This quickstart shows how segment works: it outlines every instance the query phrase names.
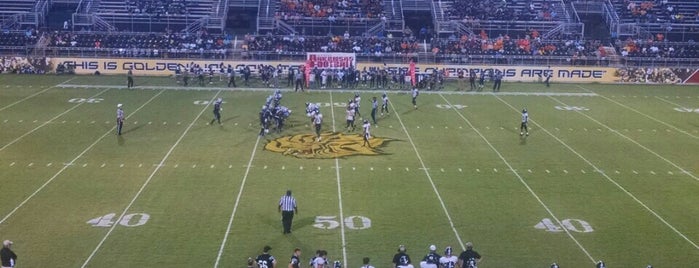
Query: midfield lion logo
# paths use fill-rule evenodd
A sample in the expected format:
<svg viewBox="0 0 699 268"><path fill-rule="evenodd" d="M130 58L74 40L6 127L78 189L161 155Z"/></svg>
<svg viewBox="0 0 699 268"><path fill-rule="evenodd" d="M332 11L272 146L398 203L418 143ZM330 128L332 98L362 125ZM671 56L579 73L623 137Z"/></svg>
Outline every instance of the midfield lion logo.
<svg viewBox="0 0 699 268"><path fill-rule="evenodd" d="M363 145L364 141L362 136L357 134L347 134L336 132L327 132L321 134L321 141L317 141L315 135L311 134L300 134L292 136L281 137L270 141L265 145L265 149L274 152L281 153L284 155L308 159L325 159L340 158L348 156L367 155L380 155L385 153L378 148L392 140L376 137L372 137L369 141L371 148Z"/></svg>

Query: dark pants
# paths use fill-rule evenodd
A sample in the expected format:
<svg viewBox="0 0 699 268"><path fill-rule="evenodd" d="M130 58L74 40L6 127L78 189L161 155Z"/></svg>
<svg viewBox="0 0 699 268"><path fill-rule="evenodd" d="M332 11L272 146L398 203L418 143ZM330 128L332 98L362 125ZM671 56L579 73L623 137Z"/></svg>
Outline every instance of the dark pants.
<svg viewBox="0 0 699 268"><path fill-rule="evenodd" d="M371 112L371 116L374 124L376 125L377 124L376 121L375 117L376 113L376 110L378 109L374 108L373 108Z"/></svg>
<svg viewBox="0 0 699 268"><path fill-rule="evenodd" d="M133 78L132 77L128 77L127 80L127 88L132 88L134 84Z"/></svg>
<svg viewBox="0 0 699 268"><path fill-rule="evenodd" d="M297 79L295 83L295 91L298 91L299 87L303 93L304 91L304 86L303 79Z"/></svg>
<svg viewBox="0 0 699 268"><path fill-rule="evenodd" d="M495 80L494 84L493 85L493 91L500 91L501 80Z"/></svg>
<svg viewBox="0 0 699 268"><path fill-rule="evenodd" d="M210 124L212 124L216 121L218 121L219 124L221 124L220 118L221 118L220 112L219 111L215 111L213 112L214 114L214 119L211 120Z"/></svg>
<svg viewBox="0 0 699 268"><path fill-rule="evenodd" d="M237 87L235 81L235 77L233 76L232 75L229 79L228 83L228 87L234 86L232 87Z"/></svg>
<svg viewBox="0 0 699 268"><path fill-rule="evenodd" d="M291 229L292 221L294 214L294 212L292 211L282 211L282 219L283 229L283 233L291 233Z"/></svg>
<svg viewBox="0 0 699 268"><path fill-rule="evenodd" d="M122 131L123 124L123 120L117 120L117 134L120 135L121 135Z"/></svg>

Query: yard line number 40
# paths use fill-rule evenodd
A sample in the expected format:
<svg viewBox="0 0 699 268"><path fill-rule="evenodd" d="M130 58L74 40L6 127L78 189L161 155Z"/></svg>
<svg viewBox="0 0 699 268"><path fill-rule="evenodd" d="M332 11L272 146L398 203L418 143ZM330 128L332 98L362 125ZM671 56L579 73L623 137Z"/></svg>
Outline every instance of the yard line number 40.
<svg viewBox="0 0 699 268"><path fill-rule="evenodd" d="M111 227L115 224L117 220L119 225L127 227L134 227L141 226L147 223L150 217L150 214L140 213L133 213L125 215L119 220L119 218L115 219L116 215L115 213L110 213L93 219L91 219L85 223L89 224L94 227Z"/></svg>
<svg viewBox="0 0 699 268"><path fill-rule="evenodd" d="M589 233L594 231L591 225L587 222L583 220L577 219L564 219L560 221L561 225L559 225L548 218L544 218L538 223L533 228L544 230L548 232L565 232L564 228L570 231L574 232L585 233Z"/></svg>

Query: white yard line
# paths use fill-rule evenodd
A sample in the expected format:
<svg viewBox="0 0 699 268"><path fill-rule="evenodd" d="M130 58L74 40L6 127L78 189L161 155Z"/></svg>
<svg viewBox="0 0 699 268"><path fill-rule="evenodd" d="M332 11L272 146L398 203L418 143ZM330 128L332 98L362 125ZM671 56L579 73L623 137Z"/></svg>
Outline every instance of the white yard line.
<svg viewBox="0 0 699 268"><path fill-rule="evenodd" d="M222 240L215 263L214 268L218 267L224 251L225 246L231 230L237 209L240 203L240 201L244 188L249 173L252 166L252 162L255 156L261 137L259 134L254 146L244 175L240 187L240 189L237 195L233 209L230 216L226 231Z"/></svg>
<svg viewBox="0 0 699 268"><path fill-rule="evenodd" d="M341 233L341 237L343 260L343 267L350 267L347 263L346 239L345 232L345 228L342 197L340 169L339 160L336 156L335 159L335 167L336 173L337 189L339 204L339 212ZM335 116L334 109L334 105L330 106L332 118L332 126L333 132L336 132ZM332 91L329 91L330 99L330 103L334 103L333 98Z"/></svg>
<svg viewBox="0 0 699 268"><path fill-rule="evenodd" d="M662 124L675 130L691 137L695 139L698 139L699 137L688 132L663 121L644 113L626 105L607 97L603 95L597 94L601 97L622 107L637 113L645 117ZM589 92L594 93L592 90L586 88L579 85L578 86L578 87Z"/></svg>
<svg viewBox="0 0 699 268"><path fill-rule="evenodd" d="M699 246L685 235L678 230L657 213L650 208L640 200L618 183L594 164L574 149L552 133L542 126L535 121L530 119L530 123L531 122L546 133L553 138L586 163L600 174L635 201L645 209L668 227L674 232L688 242L697 249L699 249ZM495 97L516 112L519 113L519 110L500 98ZM620 172L616 171L617 175ZM637 173L636 170L632 172Z"/></svg>
<svg viewBox="0 0 699 268"><path fill-rule="evenodd" d="M0 146L0 151L2 151L11 145L34 132L39 129L47 125L48 124L52 123L52 121L68 113L77 108L87 102L81 102L63 112L45 122L33 129L27 132L5 145L1 147ZM94 98L104 93L111 89L106 89L102 91L90 97L90 98Z"/></svg>
<svg viewBox="0 0 699 268"><path fill-rule="evenodd" d="M657 96L653 97L655 98L662 101L678 107L681 108L686 108L686 107L677 103L661 98Z"/></svg>
<svg viewBox="0 0 699 268"><path fill-rule="evenodd" d="M580 111L574 111L577 113L602 126L631 142L650 153L661 159L667 163L671 165L683 173L698 181L699 181L699 178L689 172L673 162L652 150L623 134L618 131L614 130L610 127L603 123ZM553 97L548 96L549 98L563 105L568 105L563 102Z"/></svg>
<svg viewBox="0 0 699 268"><path fill-rule="evenodd" d="M64 171L91 149L105 137L111 133L115 130L116 126L114 126L106 132L100 137L91 144L84 150L62 168L31 194L4 217L0 220L0 224L4 223L7 219L13 215L14 213L28 202L36 195L41 191ZM127 119L131 117L157 97L165 91L163 90L149 99L149 100L142 105L131 113L127 118Z"/></svg>
<svg viewBox="0 0 699 268"><path fill-rule="evenodd" d="M421 165L421 169L423 170L429 181L431 185L433 190L436 195L445 214L452 230L454 234L462 249L462 250L466 250L465 244L463 243L462 239L455 226L451 216L433 180L428 168L426 166L418 150L400 116L392 102L388 101L395 115L402 127Z"/></svg>
<svg viewBox="0 0 699 268"><path fill-rule="evenodd" d="M519 180L525 187L530 193L555 221L558 225L563 225L557 216L556 217L552 211L543 201L538 195L528 184L519 173L512 166L504 157L481 132L477 130L473 124L457 109L442 95L440 95L445 102L452 107L453 110L475 131L488 146L492 149L508 168ZM587 257L595 264L595 259L591 255L585 248L570 232L567 228L562 228L565 232L574 242Z"/></svg>
<svg viewBox="0 0 699 268"><path fill-rule="evenodd" d="M0 107L0 111L2 111L29 99L41 94L49 90L57 87L61 87L64 84L73 80L78 77L74 77L56 85L51 86L46 88L46 89L40 91L26 97L13 103L1 108Z"/></svg>
<svg viewBox="0 0 699 268"><path fill-rule="evenodd" d="M155 175L161 168L167 160L171 154L205 111L214 101L221 91L218 91L210 101L200 112L183 132L177 140L171 147L140 188L129 203L124 209L117 219L116 222L120 221L132 206L139 197ZM81 267L86 267L91 260L118 225L119 224L113 224L92 252L84 262Z"/></svg>

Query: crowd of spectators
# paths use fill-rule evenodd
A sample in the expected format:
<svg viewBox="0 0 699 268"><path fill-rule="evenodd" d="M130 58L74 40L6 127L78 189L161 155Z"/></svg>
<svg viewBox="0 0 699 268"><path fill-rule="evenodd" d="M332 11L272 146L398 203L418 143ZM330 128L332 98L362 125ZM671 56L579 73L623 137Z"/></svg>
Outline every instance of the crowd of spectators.
<svg viewBox="0 0 699 268"><path fill-rule="evenodd" d="M233 37L229 34L210 34L203 30L195 34L190 34L182 32L176 33L169 31L161 34L149 33L113 34L81 32L53 32L50 36L50 47L100 48L109 49L114 49L118 55L131 56L150 56L157 57L166 52L173 53L188 53L208 51L216 51L220 54L225 54L226 49L233 49Z"/></svg>
<svg viewBox="0 0 699 268"><path fill-rule="evenodd" d="M579 40L571 39L543 40L537 30L531 29L528 33L513 38L507 34L501 34L493 38L489 37L483 30L479 35L462 35L460 38L453 35L446 39L433 39L431 43L431 51L435 54L489 55L495 55L506 56L510 55L549 56L569 56L573 60L584 57L606 57L606 52L602 49L603 45L599 40Z"/></svg>
<svg viewBox="0 0 699 268"><path fill-rule="evenodd" d="M242 47L244 51L258 51L280 53L301 53L317 51L328 52L351 52L369 54L380 56L387 53L412 53L418 51L418 43L416 39L411 37L399 38L357 37L350 37L347 33L344 35L329 36L321 37L287 36L276 36L272 35L260 36L246 35Z"/></svg>
<svg viewBox="0 0 699 268"><path fill-rule="evenodd" d="M126 0L126 8L129 13L142 14L149 14L158 16L162 15L183 14L187 14L187 0Z"/></svg>
<svg viewBox="0 0 699 268"><path fill-rule="evenodd" d="M503 0L484 1L480 0L454 0L452 7L444 11L449 18L459 20L489 20L512 21L546 21L557 20L559 16L554 8L555 3L546 0L535 2L532 0L528 0L525 5L512 5L513 1Z"/></svg>
<svg viewBox="0 0 699 268"><path fill-rule="evenodd" d="M668 2L668 0L647 0L643 1L623 0L623 5L625 8L621 9L621 17L624 18L631 19L636 22L643 23L661 23L665 22L676 23L695 23L699 22L699 9L695 10L681 10L681 8ZM689 17L693 14L693 18Z"/></svg>
<svg viewBox="0 0 699 268"><path fill-rule="evenodd" d="M286 20L297 20L303 18L323 18L333 22L343 19L353 19L382 18L384 0L281 0L280 6L276 16L281 19Z"/></svg>
<svg viewBox="0 0 699 268"><path fill-rule="evenodd" d="M0 35L0 46L30 46L36 44L40 36L40 32L32 28L31 28L21 32L12 32L5 29Z"/></svg>
<svg viewBox="0 0 699 268"><path fill-rule="evenodd" d="M615 47L622 57L639 57L662 58L699 58L699 44L697 44L693 41L677 43L679 42L667 42L662 36L662 34L657 34L654 38L650 38L646 40L628 38L625 40L615 40Z"/></svg>

